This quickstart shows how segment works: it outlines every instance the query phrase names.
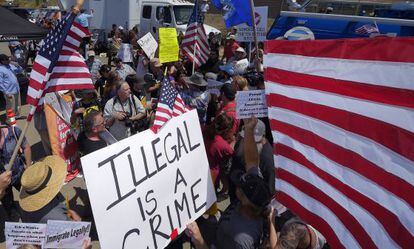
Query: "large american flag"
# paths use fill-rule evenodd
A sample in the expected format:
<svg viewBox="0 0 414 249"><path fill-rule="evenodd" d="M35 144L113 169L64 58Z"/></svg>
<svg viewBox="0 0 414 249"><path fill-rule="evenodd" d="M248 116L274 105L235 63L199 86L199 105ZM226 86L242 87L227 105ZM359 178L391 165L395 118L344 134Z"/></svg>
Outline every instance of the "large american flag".
<svg viewBox="0 0 414 249"><path fill-rule="evenodd" d="M89 36L89 31L74 21L76 14L70 13L65 17L48 33L40 50L35 59L30 77L29 86L27 96L27 103L32 106L27 120L30 121L37 107L43 104L43 96L48 92L52 92L61 90L76 89L93 89L93 85L90 73L83 57L78 52L79 47L83 37Z"/></svg>
<svg viewBox="0 0 414 249"><path fill-rule="evenodd" d="M376 38L371 39L322 40L314 41L268 41L265 45L265 77L271 127L275 143L274 147L277 199L303 219L318 229L327 239L332 248L414 248L414 42L414 38Z"/></svg>
<svg viewBox="0 0 414 249"><path fill-rule="evenodd" d="M203 18L202 14L200 10L200 5L198 4L198 0L196 0L194 6L192 14L189 21L184 38L182 42L181 47L183 54L187 56L190 60L194 62L197 67L198 67L205 63L208 59L210 51L208 40L203 24Z"/></svg>
<svg viewBox="0 0 414 249"><path fill-rule="evenodd" d="M188 111L179 93L170 82L167 75L163 81L161 89L159 103L158 101L155 117L154 123L151 129L156 133L167 121L176 116L178 116Z"/></svg>

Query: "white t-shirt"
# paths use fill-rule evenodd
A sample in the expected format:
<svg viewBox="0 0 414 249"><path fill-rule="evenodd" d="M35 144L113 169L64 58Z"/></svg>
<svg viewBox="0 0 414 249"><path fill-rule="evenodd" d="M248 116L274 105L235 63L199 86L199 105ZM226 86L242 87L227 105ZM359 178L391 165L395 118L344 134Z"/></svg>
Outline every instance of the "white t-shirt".
<svg viewBox="0 0 414 249"><path fill-rule="evenodd" d="M133 62L133 48L131 44L126 43L122 43L118 52L117 57L122 60L123 63L128 63Z"/></svg>
<svg viewBox="0 0 414 249"><path fill-rule="evenodd" d="M207 13L209 10L209 4L208 3L204 3L200 6L202 7L200 8L202 13Z"/></svg>

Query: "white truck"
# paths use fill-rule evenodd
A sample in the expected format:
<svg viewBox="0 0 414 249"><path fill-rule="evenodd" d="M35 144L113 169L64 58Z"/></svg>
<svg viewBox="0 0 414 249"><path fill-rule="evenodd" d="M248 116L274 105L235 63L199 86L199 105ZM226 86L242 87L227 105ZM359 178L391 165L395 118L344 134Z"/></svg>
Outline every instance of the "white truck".
<svg viewBox="0 0 414 249"><path fill-rule="evenodd" d="M158 38L158 27L171 27L176 28L178 33L181 32L185 33L186 28L194 6L194 4L184 0L85 0L83 8L88 12L92 9L94 10L93 16L90 20L90 29L95 30L101 30L110 31L112 24L124 26L129 29L138 26L139 34L140 37L149 32L153 34L155 38ZM59 0L59 4L62 9L68 10L74 4L75 0ZM220 34L219 30L208 25L204 25L207 35L211 32Z"/></svg>

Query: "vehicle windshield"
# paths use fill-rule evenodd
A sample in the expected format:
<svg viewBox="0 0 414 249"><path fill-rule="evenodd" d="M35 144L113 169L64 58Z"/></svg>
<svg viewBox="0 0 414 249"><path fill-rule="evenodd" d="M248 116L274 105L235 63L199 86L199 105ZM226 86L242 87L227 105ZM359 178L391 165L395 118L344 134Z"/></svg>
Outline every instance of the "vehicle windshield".
<svg viewBox="0 0 414 249"><path fill-rule="evenodd" d="M189 20L193 10L193 6L189 5L185 5L187 6L173 6L174 13L177 26L178 25L180 25L187 24Z"/></svg>

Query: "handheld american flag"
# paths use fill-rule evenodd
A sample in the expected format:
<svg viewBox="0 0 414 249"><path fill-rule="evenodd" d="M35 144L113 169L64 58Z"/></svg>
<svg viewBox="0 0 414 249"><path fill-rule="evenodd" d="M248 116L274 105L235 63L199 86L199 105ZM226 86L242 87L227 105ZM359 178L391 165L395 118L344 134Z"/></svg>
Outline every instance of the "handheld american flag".
<svg viewBox="0 0 414 249"><path fill-rule="evenodd" d="M173 117L178 116L188 111L180 95L168 79L168 76L165 76L163 82L161 89L160 99L157 106L154 123L151 129L152 129L156 134L160 128L169 120Z"/></svg>
<svg viewBox="0 0 414 249"><path fill-rule="evenodd" d="M93 89L93 85L90 73L84 61L84 58L79 54L78 50L83 38L89 35L88 30L84 28L79 24L73 21L77 15L70 13L59 22L48 34L44 41L44 43L35 59L30 77L29 86L27 96L27 103L31 105L31 109L27 119L30 122L37 107L43 104L43 96L48 92L73 89Z"/></svg>
<svg viewBox="0 0 414 249"><path fill-rule="evenodd" d="M311 41L268 41L265 45L265 76L270 122L275 143L274 147L277 199L306 221L323 233L332 248L413 248L414 241L414 86L411 82L414 77L414 38L376 38L372 39L321 40Z"/></svg>
<svg viewBox="0 0 414 249"><path fill-rule="evenodd" d="M200 5L198 4L198 0L196 0L194 6L192 14L189 21L184 38L181 45L181 48L184 54L198 67L205 63L208 59L210 51L208 40L203 24L203 16L200 10Z"/></svg>
<svg viewBox="0 0 414 249"><path fill-rule="evenodd" d="M362 35L377 33L379 33L379 30L377 25L370 24L366 24L360 27L355 30L355 33Z"/></svg>

